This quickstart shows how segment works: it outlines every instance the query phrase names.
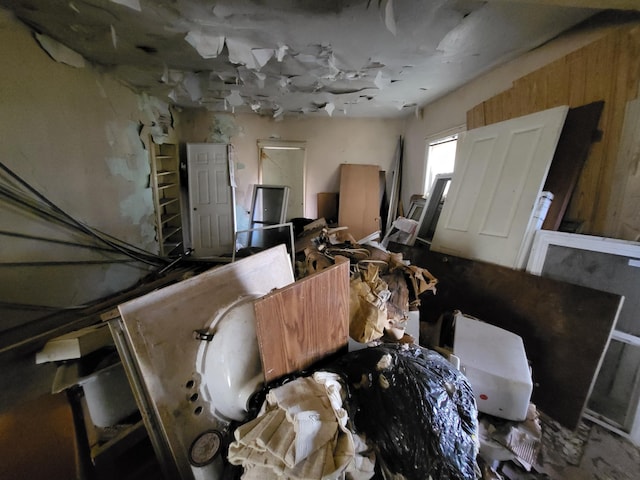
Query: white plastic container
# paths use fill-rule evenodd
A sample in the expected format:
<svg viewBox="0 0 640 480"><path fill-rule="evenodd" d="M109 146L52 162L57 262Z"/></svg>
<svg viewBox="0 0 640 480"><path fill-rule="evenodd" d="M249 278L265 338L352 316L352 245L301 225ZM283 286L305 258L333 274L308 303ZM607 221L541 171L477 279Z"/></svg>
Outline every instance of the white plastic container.
<svg viewBox="0 0 640 480"><path fill-rule="evenodd" d="M479 411L509 420L520 421L525 419L530 401L533 387L530 369L521 337L513 333L465 315L459 312L455 315L454 353L460 360L460 368L467 378L473 390Z"/></svg>

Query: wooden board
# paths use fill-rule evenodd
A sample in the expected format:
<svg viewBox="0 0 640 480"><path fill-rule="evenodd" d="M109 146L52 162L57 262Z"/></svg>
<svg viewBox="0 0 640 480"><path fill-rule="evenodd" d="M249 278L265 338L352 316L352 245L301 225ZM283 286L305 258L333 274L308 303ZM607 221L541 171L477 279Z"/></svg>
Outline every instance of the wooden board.
<svg viewBox="0 0 640 480"><path fill-rule="evenodd" d="M379 180L379 167L375 165L342 164L340 172L340 196L338 222L340 226L349 227L349 231L357 241L380 229L380 210L379 197L380 193Z"/></svg>
<svg viewBox="0 0 640 480"><path fill-rule="evenodd" d="M400 252L414 264L428 269L439 281L436 295L422 296L421 322L435 322L441 313L457 309L482 320L515 333L523 338L526 352L532 366L534 387L532 400L540 410L572 430L577 426L589 395L595 374L602 358L622 302L621 296L529 274L525 272L392 243L390 250Z"/></svg>
<svg viewBox="0 0 640 480"><path fill-rule="evenodd" d="M543 190L552 192L554 197L542 227L546 230L558 230L583 166L588 156L591 143L593 142L604 103L600 101L580 107L570 109L567 116L545 183Z"/></svg>
<svg viewBox="0 0 640 480"><path fill-rule="evenodd" d="M329 223L338 219L338 193L328 192L322 192L317 194L317 218L324 218Z"/></svg>
<svg viewBox="0 0 640 480"><path fill-rule="evenodd" d="M349 303L349 262L344 260L324 270L283 288L255 301L254 305L256 316L256 330L265 379L268 383L282 376L308 367L317 361L345 347L348 341Z"/></svg>

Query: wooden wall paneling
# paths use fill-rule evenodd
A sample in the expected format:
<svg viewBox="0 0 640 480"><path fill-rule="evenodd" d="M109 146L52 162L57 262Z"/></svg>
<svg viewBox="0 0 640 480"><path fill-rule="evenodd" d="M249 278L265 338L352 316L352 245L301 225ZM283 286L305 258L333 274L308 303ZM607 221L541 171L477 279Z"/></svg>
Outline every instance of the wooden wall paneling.
<svg viewBox="0 0 640 480"><path fill-rule="evenodd" d="M602 114L600 125L603 133L601 141L593 145L590 156L585 165L578 187L578 195L574 196L572 200L575 208L575 218L583 219L585 231L594 234L604 234L602 220L604 216L599 211L606 211L611 187L607 173L612 166L608 159L611 138L618 137L619 132L613 132L611 128L612 113L616 111L616 106L612 100L612 96L616 71L617 49L619 33L618 31L595 42L588 46L589 50L586 60L587 74L585 88L585 102L606 100Z"/></svg>
<svg viewBox="0 0 640 480"><path fill-rule="evenodd" d="M584 49L580 49L567 55L568 76L562 80L569 85L569 106L572 107L579 106L585 104L585 93L587 72L585 58L586 55Z"/></svg>
<svg viewBox="0 0 640 480"><path fill-rule="evenodd" d="M606 165L611 167L602 171L603 179L603 188L607 187L607 199L606 206L599 202L594 222L601 234L609 236L616 236L620 231L620 226L624 219L618 216L619 208L626 193L627 180L626 175L620 175L619 170L629 167L618 164L622 160L620 154L622 148L623 134L627 109L630 100L636 98L638 91L638 73L640 66L638 59L640 47L639 28L619 36L617 49L616 70L612 80L611 102L613 106L607 123L609 131L614 132L608 138L609 142L606 149L607 160ZM628 193L633 195L632 190Z"/></svg>
<svg viewBox="0 0 640 480"><path fill-rule="evenodd" d="M484 102L485 114L485 121L489 124L497 123L503 120L502 101L502 95L497 95Z"/></svg>
<svg viewBox="0 0 640 480"><path fill-rule="evenodd" d="M470 130L485 125L484 116L484 104L482 103L477 105L473 108L467 112L467 130Z"/></svg>
<svg viewBox="0 0 640 480"><path fill-rule="evenodd" d="M613 231L612 237L630 240L636 240L640 229L640 219L637 214L638 210L637 206L640 195L640 173L637 162L637 154L640 150L640 98L628 102L624 119L613 182L616 186L613 193L609 209L607 231Z"/></svg>
<svg viewBox="0 0 640 480"><path fill-rule="evenodd" d="M522 116L531 112L531 98L533 86L528 75L515 81L512 88L515 102L517 106L518 116Z"/></svg>
<svg viewBox="0 0 640 480"><path fill-rule="evenodd" d="M511 88L500 94L502 105L503 119L507 120L508 119L515 118L521 116L519 112L519 104L515 101L517 97L516 96L513 88Z"/></svg>
<svg viewBox="0 0 640 480"><path fill-rule="evenodd" d="M550 64L546 70L547 94L547 106L544 108L550 108L562 105L569 105L569 86L570 82L566 81L569 77L567 59L564 57Z"/></svg>
<svg viewBox="0 0 640 480"><path fill-rule="evenodd" d="M566 217L584 222L582 226L584 232L595 233L594 216L599 194L600 180L606 141L611 134L608 130L607 121L610 117L610 112L613 106L608 100L611 89L611 75L613 67L613 53L612 48L615 42L612 38L616 34L611 34L599 39L592 43L582 48L585 77L584 86L584 103L590 103L605 99L605 103L600 120L600 128L603 132L603 137L600 142L593 144L587 160L583 168L566 213Z"/></svg>
<svg viewBox="0 0 640 480"><path fill-rule="evenodd" d="M595 234L610 234L606 230L609 205L615 200L613 190L613 183L615 176L617 153L619 149L627 99L625 86L629 71L629 67L624 47L628 42L628 36L620 34L615 37L615 41L612 53L613 61L612 70L613 74L609 78L609 91L607 96L610 100L611 107L605 110L607 116L603 122L606 126L606 132L603 130L603 144L602 161L600 165L599 182L595 196L591 231Z"/></svg>
<svg viewBox="0 0 640 480"><path fill-rule="evenodd" d="M269 382L293 372L307 368L316 362L338 351L347 345L349 324L349 275L350 263L347 259L338 257L334 265L284 288L275 291L255 301L254 306L256 317L256 330L265 380Z"/></svg>
<svg viewBox="0 0 640 480"><path fill-rule="evenodd" d="M421 299L421 322L435 322L442 313L456 309L514 333L522 337L527 355L532 365L534 385L532 401L539 409L572 430L578 425L598 366L604 352L622 301L622 296L529 274L525 272L430 251L423 249L392 244L389 248L400 253L413 264L428 269L438 280L438 293Z"/></svg>
<svg viewBox="0 0 640 480"><path fill-rule="evenodd" d="M626 89L627 93L627 101L632 100L638 97L640 93L638 89L640 81L640 64L637 60L640 56L640 27L635 27L629 31L626 37L628 41L627 45L627 59L629 63L629 68L628 72Z"/></svg>
<svg viewBox="0 0 640 480"><path fill-rule="evenodd" d="M547 74L547 69L543 68L536 71L529 75L529 80L531 83L530 110L528 113L532 113L548 109Z"/></svg>

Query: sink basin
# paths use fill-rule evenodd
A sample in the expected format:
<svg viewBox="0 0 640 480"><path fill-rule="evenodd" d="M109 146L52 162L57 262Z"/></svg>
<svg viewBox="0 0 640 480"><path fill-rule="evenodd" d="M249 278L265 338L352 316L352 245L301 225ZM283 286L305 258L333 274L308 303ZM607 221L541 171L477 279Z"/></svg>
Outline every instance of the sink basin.
<svg viewBox="0 0 640 480"><path fill-rule="evenodd" d="M203 340L197 356L196 368L201 378L200 390L203 397L209 404L213 414L222 419L241 421L245 419L247 412L246 405L251 395L261 387L264 381L256 333L256 322L253 301L261 295L251 295L242 297L213 319L206 329L207 335L214 335L208 340Z"/></svg>

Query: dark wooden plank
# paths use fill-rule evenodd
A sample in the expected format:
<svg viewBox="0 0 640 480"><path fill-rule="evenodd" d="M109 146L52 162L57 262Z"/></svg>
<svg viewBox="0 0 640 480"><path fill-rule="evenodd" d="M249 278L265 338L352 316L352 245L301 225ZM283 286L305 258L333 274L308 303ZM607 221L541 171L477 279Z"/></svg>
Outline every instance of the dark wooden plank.
<svg viewBox="0 0 640 480"><path fill-rule="evenodd" d="M621 296L529 274L525 272L392 243L390 250L400 252L413 264L426 268L438 279L437 294L423 297L420 309L422 322L435 322L441 313L456 309L521 336L532 367L534 384L532 401L545 413L572 430L577 426L589 395L593 379L604 352L622 300Z"/></svg>
<svg viewBox="0 0 640 480"><path fill-rule="evenodd" d="M594 139L597 129L604 102L600 101L569 110L543 190L552 192L554 197L542 227L545 230L558 230L585 162L589 154L590 146Z"/></svg>
<svg viewBox="0 0 640 480"><path fill-rule="evenodd" d="M293 284L273 292L255 301L254 306L256 314L256 330L265 379L267 383L282 376L308 367L317 361L338 351L347 345L349 326L349 262L345 259L318 273L308 276Z"/></svg>
<svg viewBox="0 0 640 480"><path fill-rule="evenodd" d="M317 194L317 218L324 218L328 223L337 221L338 215L338 192L322 192Z"/></svg>

